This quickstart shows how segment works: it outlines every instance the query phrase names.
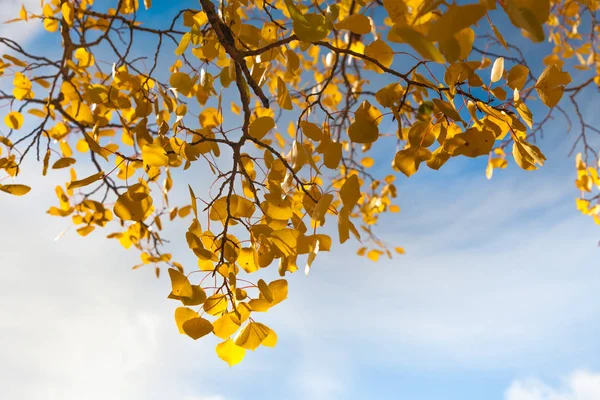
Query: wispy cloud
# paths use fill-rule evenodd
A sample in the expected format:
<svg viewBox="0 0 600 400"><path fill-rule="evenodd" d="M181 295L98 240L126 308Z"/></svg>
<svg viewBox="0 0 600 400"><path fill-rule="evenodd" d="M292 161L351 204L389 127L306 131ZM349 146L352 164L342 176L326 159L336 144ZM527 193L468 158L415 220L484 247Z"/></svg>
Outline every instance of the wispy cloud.
<svg viewBox="0 0 600 400"><path fill-rule="evenodd" d="M32 12L39 15L41 10L39 0L0 0L0 8L2 12L0 19L0 37L7 37L18 42L22 45L28 40L32 39L39 31L41 27L38 19L31 23L17 22L9 24L3 24L5 22L19 17L19 12L22 4L28 12Z"/></svg>
<svg viewBox="0 0 600 400"><path fill-rule="evenodd" d="M579 370L574 372L564 379L557 385L550 385L538 379L533 379L518 380L514 381L506 391L505 396L505 400L596 400L600 399L600 373L587 370Z"/></svg>

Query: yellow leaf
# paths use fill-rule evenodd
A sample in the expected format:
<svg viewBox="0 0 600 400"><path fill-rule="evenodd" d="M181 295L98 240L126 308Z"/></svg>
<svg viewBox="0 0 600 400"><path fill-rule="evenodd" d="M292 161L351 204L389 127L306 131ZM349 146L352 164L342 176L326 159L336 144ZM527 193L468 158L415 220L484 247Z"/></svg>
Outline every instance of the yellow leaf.
<svg viewBox="0 0 600 400"><path fill-rule="evenodd" d="M172 291L173 295L180 297L186 297L191 298L194 292L191 284L186 276L176 269L170 267L168 271L171 282Z"/></svg>
<svg viewBox="0 0 600 400"><path fill-rule="evenodd" d="M175 55L179 56L183 54L187 48L191 40L191 34L187 31L182 37L175 51Z"/></svg>
<svg viewBox="0 0 600 400"><path fill-rule="evenodd" d="M247 248L242 248L238 256L237 263L245 272L250 273L257 271L259 269L258 262L258 255L253 247Z"/></svg>
<svg viewBox="0 0 600 400"><path fill-rule="evenodd" d="M404 248L400 247L396 247L395 249L396 253L401 254L405 254L405 252Z"/></svg>
<svg viewBox="0 0 600 400"><path fill-rule="evenodd" d="M340 190L340 196L345 209L352 213L352 210L360 198L361 198L360 185L357 175L350 175L344 182Z"/></svg>
<svg viewBox="0 0 600 400"><path fill-rule="evenodd" d="M10 128L13 129L17 130L21 128L21 127L24 122L24 118L23 116L20 112L14 111L6 115L4 119L5 124Z"/></svg>
<svg viewBox="0 0 600 400"><path fill-rule="evenodd" d="M180 93L185 96L189 96L196 80L192 80L188 74L180 72L176 72L171 75L169 82L172 87L176 89L178 93Z"/></svg>
<svg viewBox="0 0 600 400"><path fill-rule="evenodd" d="M189 195L190 193L191 203L192 209L196 218L198 218L197 203L196 197L190 185L188 183Z"/></svg>
<svg viewBox="0 0 600 400"><path fill-rule="evenodd" d="M28 193L31 189L30 187L25 185L19 184L10 184L6 185L0 185L0 191L16 196L22 196Z"/></svg>
<svg viewBox="0 0 600 400"><path fill-rule="evenodd" d="M185 334L186 334L193 339L196 340L212 332L213 328L212 324L207 320L203 318L199 317L197 318L189 319L183 323L182 328Z"/></svg>
<svg viewBox="0 0 600 400"><path fill-rule="evenodd" d="M492 130L484 129L481 131L475 128L471 128L457 135L453 138L464 141L454 152L450 153L454 156L463 155L473 158L488 154L492 149L496 138Z"/></svg>
<svg viewBox="0 0 600 400"><path fill-rule="evenodd" d="M270 282L268 286L271 292L272 296L271 306L275 305L288 298L288 284L287 280L281 279Z"/></svg>
<svg viewBox="0 0 600 400"><path fill-rule="evenodd" d="M94 118L91 110L88 105L82 102L78 101L73 101L69 107L65 110L69 116L78 122L84 125L90 126L94 125Z"/></svg>
<svg viewBox="0 0 600 400"><path fill-rule="evenodd" d="M270 332L270 328L263 324L255 322L250 322L239 332L235 339L235 343L236 345L252 351L256 349L266 338Z"/></svg>
<svg viewBox="0 0 600 400"><path fill-rule="evenodd" d="M201 287L197 285L192 285L192 297L180 296L175 295L171 292L167 298L179 300L185 305L188 306L194 306L202 304L207 298L205 291Z"/></svg>
<svg viewBox="0 0 600 400"><path fill-rule="evenodd" d="M321 141L323 137L323 133L322 131L316 124L305 121L301 121L300 126L304 134L309 138L315 141Z"/></svg>
<svg viewBox="0 0 600 400"><path fill-rule="evenodd" d="M433 45L434 44L419 32L407 27L394 26L388 35L388 40L390 41L399 42L398 38L407 43L420 55L425 59L434 61L440 63L444 63L444 58L437 48Z"/></svg>
<svg viewBox="0 0 600 400"><path fill-rule="evenodd" d="M436 107L447 117L455 121L462 121L462 119L459 114L456 110L453 104L450 103L439 99L434 99L432 100Z"/></svg>
<svg viewBox="0 0 600 400"><path fill-rule="evenodd" d="M516 108L518 113L521 117L524 122L528 125L530 129L532 129L533 123L533 117L532 113L525 103L521 102L522 101L517 101L516 104Z"/></svg>
<svg viewBox="0 0 600 400"><path fill-rule="evenodd" d="M507 79L507 86L513 89L522 90L527 80L529 73L529 69L526 67L520 64L516 65L509 71Z"/></svg>
<svg viewBox="0 0 600 400"><path fill-rule="evenodd" d="M418 169L421 162L429 160L432 156L432 155L429 149L422 147L410 147L410 148L397 152L395 156L393 165L395 169L399 170L403 173L408 177L414 174Z"/></svg>
<svg viewBox="0 0 600 400"><path fill-rule="evenodd" d="M307 42L313 42L323 40L329 33L328 23L324 15L311 13L303 15L295 5L293 0L284 0L292 21L292 27L294 32L300 40Z"/></svg>
<svg viewBox="0 0 600 400"><path fill-rule="evenodd" d="M213 323L214 333L217 337L224 339L228 338L238 330L240 326L238 319L233 317L231 313L224 313Z"/></svg>
<svg viewBox="0 0 600 400"><path fill-rule="evenodd" d="M365 167L366 168L371 168L374 164L374 159L370 157L366 157L361 160L361 165Z"/></svg>
<svg viewBox="0 0 600 400"><path fill-rule="evenodd" d="M378 139L379 135L379 130L377 125L373 122L366 120L362 119L358 119L351 124L348 130L348 134L351 141L357 143L365 144L374 142Z"/></svg>
<svg viewBox="0 0 600 400"><path fill-rule="evenodd" d="M271 292L269 287L263 279L259 279L257 283L257 285L261 295L270 303L273 301L273 296Z"/></svg>
<svg viewBox="0 0 600 400"><path fill-rule="evenodd" d="M367 34L371 32L371 23L370 19L366 16L361 14L353 14L336 24L336 28L341 30L346 29L356 34L361 35Z"/></svg>
<svg viewBox="0 0 600 400"><path fill-rule="evenodd" d="M282 109L291 110L293 109L291 99L287 88L284 81L279 76L277 79L277 100L279 105Z"/></svg>
<svg viewBox="0 0 600 400"><path fill-rule="evenodd" d="M376 60L385 67L389 68L393 64L394 53L392 49L385 41L378 39L373 42L365 47L365 55ZM378 66L376 70L381 70Z"/></svg>
<svg viewBox="0 0 600 400"><path fill-rule="evenodd" d="M67 189L71 190L77 188L83 187L95 182L103 178L104 177L104 173L105 172L101 171L97 173L87 177L83 179L70 182L67 188Z"/></svg>
<svg viewBox="0 0 600 400"><path fill-rule="evenodd" d="M271 328L269 332L269 333L265 339L263 340L262 345L268 347L275 347L278 339L276 334Z"/></svg>
<svg viewBox="0 0 600 400"><path fill-rule="evenodd" d="M32 90L32 83L24 74L20 72L16 72L14 76L13 83L14 87L13 92L14 97L18 100L28 99L32 99L34 97L34 93Z"/></svg>
<svg viewBox="0 0 600 400"><path fill-rule="evenodd" d="M447 11L431 25L427 36L430 41L439 41L477 23L485 14L487 10L485 6L480 4L468 4L463 6L459 6L454 4L449 6Z"/></svg>
<svg viewBox="0 0 600 400"><path fill-rule="evenodd" d="M342 157L342 144L338 142L329 142L326 146L324 152L324 163L327 168L333 169L337 169Z"/></svg>
<svg viewBox="0 0 600 400"><path fill-rule="evenodd" d="M490 79L492 83L494 83L498 81L502 78L504 71L504 59L503 57L499 57L494 61L493 66L491 71L491 75Z"/></svg>
<svg viewBox="0 0 600 400"><path fill-rule="evenodd" d="M145 188L140 183L132 186L118 198L114 206L113 210L116 215L123 220L138 221L144 221L153 210L153 200Z"/></svg>
<svg viewBox="0 0 600 400"><path fill-rule="evenodd" d="M315 221L319 221L321 226L324 225L325 220L325 216L333 199L333 195L329 193L322 195L314 208L311 213L311 218Z"/></svg>
<svg viewBox="0 0 600 400"><path fill-rule="evenodd" d="M376 262L377 262L381 254L382 256L383 252L379 250L373 249L374 250L370 250L367 254L367 256L371 261Z"/></svg>
<svg viewBox="0 0 600 400"><path fill-rule="evenodd" d="M79 62L79 66L83 68L86 68L94 65L94 56L84 48L76 48L78 49L74 52L74 56ZM67 4L69 3L65 3L63 4Z"/></svg>
<svg viewBox="0 0 600 400"><path fill-rule="evenodd" d="M198 313L191 309L186 307L178 307L175 311L174 317L180 334L186 334L183 328L183 324L187 321L191 320L198 317Z"/></svg>
<svg viewBox="0 0 600 400"><path fill-rule="evenodd" d="M19 17L21 20L28 21L28 15L24 5L21 5L20 14L19 12Z"/></svg>
<svg viewBox="0 0 600 400"><path fill-rule="evenodd" d="M460 59L466 59L472 51L472 47L475 39L475 34L472 28L468 27L449 37L444 40L439 42L439 48L442 53L448 62L453 63Z"/></svg>
<svg viewBox="0 0 600 400"><path fill-rule="evenodd" d="M513 156L516 162L522 169L527 170L533 170L537 169L536 164L543 166L546 159L537 146L528 143L520 140L518 140L513 143Z"/></svg>
<svg viewBox="0 0 600 400"><path fill-rule="evenodd" d="M221 314L226 311L227 307L227 295L223 294L216 293L206 299L203 306L205 312L211 315L216 316Z"/></svg>
<svg viewBox="0 0 600 400"><path fill-rule="evenodd" d="M52 18L44 18L43 21L44 28L49 32L55 32L58 30L59 26L58 20L54 19L54 17L50 17ZM48 4L44 5L49 7L49 5Z"/></svg>
<svg viewBox="0 0 600 400"><path fill-rule="evenodd" d="M159 167L168 165L169 159L167 154L163 147L155 144L145 144L142 148L142 157L144 164L155 167Z"/></svg>
<svg viewBox="0 0 600 400"><path fill-rule="evenodd" d="M73 158L68 157L64 157L59 159L52 165L52 169L59 169L68 167L74 164L77 161Z"/></svg>
<svg viewBox="0 0 600 400"><path fill-rule="evenodd" d="M100 146L98 142L88 134L85 132L83 132L84 138L88 145L90 150L95 153L101 156L106 160L108 161L107 154L109 154L107 150Z"/></svg>
<svg viewBox="0 0 600 400"><path fill-rule="evenodd" d="M568 85L571 81L571 78L568 72L563 72L560 67L553 65L549 65L539 77L535 87L542 102L546 105L551 108L557 105L562 97L564 90L564 86Z"/></svg>
<svg viewBox="0 0 600 400"><path fill-rule="evenodd" d="M236 345L231 339L227 339L227 340L221 343L216 346L216 351L219 358L228 363L230 367L241 362L245 355L245 349L241 347Z"/></svg>
<svg viewBox="0 0 600 400"><path fill-rule="evenodd" d="M503 36L499 31L495 25L491 25L493 31L496 38L502 45L507 51L508 49L508 45L505 40ZM495 0L494 0L494 4L495 4Z"/></svg>
<svg viewBox="0 0 600 400"><path fill-rule="evenodd" d="M249 126L248 131L249 129L249 134L253 139L261 140L269 131L275 127L275 123L272 117L268 116L262 116L253 121Z"/></svg>
<svg viewBox="0 0 600 400"><path fill-rule="evenodd" d="M540 21L533 10L518 3L513 0L507 2L507 6L505 10L511 21L514 25L523 29L531 40L535 42L540 42L544 41L545 37L543 26L545 19ZM536 0L536 4L532 6L543 11L544 5L549 6L549 0Z"/></svg>

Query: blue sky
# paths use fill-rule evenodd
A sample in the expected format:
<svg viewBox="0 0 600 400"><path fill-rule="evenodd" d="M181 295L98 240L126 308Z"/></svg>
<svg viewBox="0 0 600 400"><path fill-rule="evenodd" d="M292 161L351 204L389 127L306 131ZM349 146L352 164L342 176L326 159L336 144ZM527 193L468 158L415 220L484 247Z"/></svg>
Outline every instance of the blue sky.
<svg viewBox="0 0 600 400"><path fill-rule="evenodd" d="M47 216L44 211L55 202L53 187L69 179L57 172L42 179L39 165L31 164L22 177L35 187L35 196L2 197L0 243L3 276L0 282L0 398L12 400L141 400L336 399L495 400L600 400L600 319L598 253L600 231L590 218L579 215L575 207L574 160L566 155L573 136L565 138L563 122L557 121L541 144L549 162L538 172L524 172L513 166L496 172L491 182L485 178L481 160L456 160L435 173L424 169L409 179L398 175L399 203L403 212L381 224L379 232L387 241L405 247L407 255L375 264L353 255L358 245L353 243L319 255L308 279L300 273L290 276L290 298L261 319L279 333L278 347L249 353L241 364L230 368L214 354L215 339L194 342L178 333L171 317L176 304L165 299L169 283L164 279L156 280L150 270L131 271L129 267L137 262L138 256L103 238L101 231L83 239L70 230L59 242L53 239L69 225L69 221ZM36 48L36 33L29 24L9 32ZM584 112L593 125L599 122L594 110L595 97L590 97ZM175 258L193 262L186 245L174 246ZM2 10L16 10L12 0L0 0ZM155 0L153 17L163 18L161 3ZM183 197L187 189L182 185L173 189ZM29 0L32 8L40 2Z"/></svg>

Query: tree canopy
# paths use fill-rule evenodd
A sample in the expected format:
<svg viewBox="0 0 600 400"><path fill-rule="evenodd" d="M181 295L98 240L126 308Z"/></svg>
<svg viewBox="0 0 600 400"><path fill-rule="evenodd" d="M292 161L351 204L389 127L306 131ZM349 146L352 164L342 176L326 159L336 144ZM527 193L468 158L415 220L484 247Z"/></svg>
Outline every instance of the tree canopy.
<svg viewBox="0 0 600 400"><path fill-rule="evenodd" d="M21 197L31 189L19 176L27 158L38 158L44 177L61 168L70 170L70 181L56 187L56 204L49 205L48 214L71 219L81 237L106 227L107 237L141 253L140 267L166 268L173 288L168 297L181 303L174 313L178 330L196 340L212 333L223 341L216 346L217 355L232 366L242 360L246 351L277 344L276 331L260 322L260 314L288 298L287 274L302 269L307 276L319 253L352 239L362 243L357 253L374 261L405 250L376 236L376 223L388 213L398 213L396 176L409 177L426 167L437 171L453 157L487 157L486 177L513 162L526 171L542 167L546 159L537 141L551 122L561 117L576 133L569 153L577 149L576 170L577 208L600 224L599 163L595 141L600 129L587 122L581 109L582 93L596 92L600 83L598 0L493 0L469 1L419 0L198 0L150 19L152 0L110 0L44 0L36 11L24 8L7 23L44 25L40 40L57 46L28 46L0 36L0 110L5 124L0 131L0 191ZM197 260L197 265L181 265L169 252L172 242L186 244ZM164 237L167 222L185 219L188 229L174 237ZM186 186L190 196L183 199L169 196L174 185ZM280 277L269 282L256 278L262 269L277 271Z"/></svg>

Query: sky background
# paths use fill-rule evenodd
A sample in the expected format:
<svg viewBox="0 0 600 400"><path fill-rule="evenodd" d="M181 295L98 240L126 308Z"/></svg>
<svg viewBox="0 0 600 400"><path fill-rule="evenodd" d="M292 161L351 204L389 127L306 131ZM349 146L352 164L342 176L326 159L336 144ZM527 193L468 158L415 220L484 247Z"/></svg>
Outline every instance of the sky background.
<svg viewBox="0 0 600 400"><path fill-rule="evenodd" d="M600 228L575 210L574 160L566 156L573 137L565 137L563 122L555 122L541 146L549 161L539 172L524 172L513 166L495 173L491 182L484 177L485 163L480 160L453 160L438 172L424 169L409 179L398 175L399 203L403 211L383 221L378 232L388 242L405 247L407 255L374 263L354 255L356 243L319 254L308 279L301 272L290 276L290 298L260 319L279 333L278 347L249 352L242 363L232 368L217 358L214 339L194 341L178 333L172 317L177 303L165 299L170 287L167 278L155 279L151 269L131 271L130 266L138 262L138 254L104 238L105 230L81 239L72 229L57 242L53 239L70 225L68 220L49 216L44 212L55 203L54 186L69 179L57 171L42 180L41 165L32 163L20 180L35 188L27 197L2 196L0 211L0 249L2 256L0 294L0 398L11 400L128 400L341 399L486 400L600 400L600 271L598 267ZM35 24L0 26L0 36L9 35L40 49ZM592 125L597 125L597 97L588 97L583 112ZM1 15L16 15L19 5L13 0L0 0ZM186 245L173 247L175 259L191 259ZM157 18L165 5L156 1L151 18ZM183 195L187 189L182 183L174 189ZM26 1L33 10L39 0Z"/></svg>

